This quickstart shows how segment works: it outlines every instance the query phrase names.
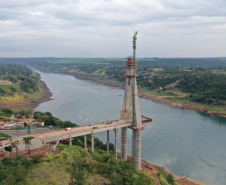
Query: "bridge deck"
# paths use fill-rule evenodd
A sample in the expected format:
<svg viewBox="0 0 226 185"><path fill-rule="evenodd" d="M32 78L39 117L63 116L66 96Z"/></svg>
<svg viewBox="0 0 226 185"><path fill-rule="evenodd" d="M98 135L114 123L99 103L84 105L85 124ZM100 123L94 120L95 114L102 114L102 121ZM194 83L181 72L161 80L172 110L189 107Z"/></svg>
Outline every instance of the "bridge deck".
<svg viewBox="0 0 226 185"><path fill-rule="evenodd" d="M76 137L79 136L86 135L94 133L102 132L119 128L131 126L131 122L127 123L129 122L125 120L120 120L116 121L116 120L114 121L110 121L110 123L109 124L101 123L93 125L82 126L78 127L74 127L70 130L69 131L61 130L55 132L43 134L36 137L36 139L39 139L44 140L47 142L59 140Z"/></svg>
<svg viewBox="0 0 226 185"><path fill-rule="evenodd" d="M20 143L20 145L24 145L22 141L24 137L30 136L34 136L34 138L32 141L33 145L32 148L36 148L39 146L40 148L40 143L44 144L48 142L57 141L70 138L86 135L94 133L103 132L109 130L117 129L125 127L129 127L132 126L131 120L114 120L112 121L108 121L90 125L75 127L68 131L65 131L64 129L53 131L47 133L43 133L31 135L27 135L15 137L13 137L13 140L18 140ZM145 123L153 121L151 119L146 117L142 117L142 122ZM9 146L9 140L6 140L1 142L4 147ZM34 144L39 142L39 145Z"/></svg>

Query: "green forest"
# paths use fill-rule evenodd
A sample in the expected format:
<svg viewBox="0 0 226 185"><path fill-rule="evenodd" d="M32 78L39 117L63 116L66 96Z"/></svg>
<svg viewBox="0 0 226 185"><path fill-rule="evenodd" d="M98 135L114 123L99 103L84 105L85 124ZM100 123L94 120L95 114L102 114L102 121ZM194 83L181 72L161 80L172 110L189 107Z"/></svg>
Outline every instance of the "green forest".
<svg viewBox="0 0 226 185"><path fill-rule="evenodd" d="M0 64L0 106L3 106L7 104L14 104L12 103L18 104L26 102L32 102L36 101L44 96L45 92L44 91L44 86L41 82L37 73L33 72L31 69L24 65L18 64Z"/></svg>
<svg viewBox="0 0 226 185"><path fill-rule="evenodd" d="M6 95L7 96L8 95L12 96L17 92L23 91L21 92L31 93L39 90L37 75L36 74L32 72L32 70L27 67L23 65L11 64L0 64L0 82L4 80L12 83L9 83L9 85L0 84L0 96Z"/></svg>

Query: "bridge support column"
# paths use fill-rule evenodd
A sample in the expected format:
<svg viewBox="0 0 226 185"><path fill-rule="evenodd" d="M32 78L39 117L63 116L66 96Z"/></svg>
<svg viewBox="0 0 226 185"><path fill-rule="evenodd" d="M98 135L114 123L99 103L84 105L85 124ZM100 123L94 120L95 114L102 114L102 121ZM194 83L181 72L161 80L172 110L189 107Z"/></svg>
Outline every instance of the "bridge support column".
<svg viewBox="0 0 226 185"><path fill-rule="evenodd" d="M133 130L133 153L132 151L133 155L133 163L136 168L137 169L139 169L137 170L141 169L141 136L142 130Z"/></svg>
<svg viewBox="0 0 226 185"><path fill-rule="evenodd" d="M46 146L46 140L42 140L43 145Z"/></svg>
<svg viewBox="0 0 226 185"><path fill-rule="evenodd" d="M127 128L125 127L121 129L121 159L125 160L126 162L127 160Z"/></svg>
<svg viewBox="0 0 226 185"><path fill-rule="evenodd" d="M95 134L93 132L91 135L91 150L93 154L94 152L94 138Z"/></svg>
<svg viewBox="0 0 226 185"><path fill-rule="evenodd" d="M109 157L109 130L107 130L107 154Z"/></svg>
<svg viewBox="0 0 226 185"><path fill-rule="evenodd" d="M117 159L117 135L118 129L114 129L115 133L115 156Z"/></svg>
<svg viewBox="0 0 226 185"><path fill-rule="evenodd" d="M69 136L69 146L72 146L72 141L73 139L71 137L71 133Z"/></svg>
<svg viewBox="0 0 226 185"><path fill-rule="evenodd" d="M85 134L84 137L84 148L87 149L87 138Z"/></svg>

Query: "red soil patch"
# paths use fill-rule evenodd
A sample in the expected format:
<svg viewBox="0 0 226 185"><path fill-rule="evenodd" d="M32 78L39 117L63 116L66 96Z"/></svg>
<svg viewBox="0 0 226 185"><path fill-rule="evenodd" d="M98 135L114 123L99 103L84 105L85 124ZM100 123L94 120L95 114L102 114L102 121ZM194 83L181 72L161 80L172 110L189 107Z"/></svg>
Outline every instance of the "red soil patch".
<svg viewBox="0 0 226 185"><path fill-rule="evenodd" d="M61 152L61 151L57 149L57 150L53 152L51 148L47 147L41 147L43 148L31 149L30 152L30 157L29 156L28 151L24 150L22 151L18 151L18 155L17 153L18 156L25 155L27 156L27 158L33 158L35 156L39 157L40 158L45 157L49 155L51 153L57 154ZM6 157L16 157L16 153L12 152L6 152L3 154L1 154L0 159L0 161Z"/></svg>

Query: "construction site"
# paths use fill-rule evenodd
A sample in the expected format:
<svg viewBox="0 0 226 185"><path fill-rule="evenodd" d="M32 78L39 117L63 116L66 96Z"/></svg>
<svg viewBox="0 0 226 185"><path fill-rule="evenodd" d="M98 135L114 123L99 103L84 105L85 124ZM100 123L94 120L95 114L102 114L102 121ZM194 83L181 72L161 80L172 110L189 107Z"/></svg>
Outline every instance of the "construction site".
<svg viewBox="0 0 226 185"><path fill-rule="evenodd" d="M28 116L28 118L17 118L12 115L10 117L0 116L0 132L11 136L11 138L0 138L0 160L1 160L7 157L13 157L25 155L30 159L36 156L40 158L45 157L52 153L57 154L62 151L56 146L60 143L72 146L74 138L83 137L83 147L92 154L95 152L95 134L101 132L106 132L106 150L107 155L110 155L110 147L109 132L114 131L114 157L133 164L137 170L141 170L152 174L156 184L160 185L159 177L156 174L161 173L170 174L170 172L163 168L145 161L140 157L142 156L141 149L142 130L145 129L145 124L152 122L152 119L141 115L140 110L139 98L136 79L137 76L136 71L137 66L136 55L136 46L137 32L135 32L133 38L133 56L127 58L126 67L126 73L125 75L126 81L123 102L119 117L116 119L111 121L107 120L102 122L83 126L72 127L68 127L64 129L56 129L54 126L40 122L34 119L33 114ZM128 155L127 147L128 140L127 129L132 129L132 156ZM175 178L179 184L185 184L189 185L196 184L201 184L186 179L186 177L180 178L175 176ZM117 145L118 132L121 128L121 147L119 151ZM28 151L25 144L25 138L30 138L31 144ZM90 147L87 143L87 135L91 138Z"/></svg>
<svg viewBox="0 0 226 185"><path fill-rule="evenodd" d="M44 126L44 123L37 122L32 116L28 119L19 119L12 117L11 118L5 117L0 117L4 120L9 120L15 123L2 124L1 128L4 132L12 135L14 137L10 140L2 140L1 143L3 151L6 147L10 147L12 140L16 140L19 142L18 147L19 150L24 150L23 137L26 136L24 131L18 131L16 132L12 129L27 129L27 135L33 134L32 135L34 138L32 148L37 148L45 146L49 143L53 142L58 143L63 140L69 140L70 146L74 137L84 136L84 143L85 149L87 145L86 142L86 135L91 135L91 148L92 154L94 151L94 139L95 133L99 132L103 132L107 131L107 153L109 153L109 130L114 130L115 134L115 155L117 158L117 135L118 129L121 129L121 157L123 160L127 160L127 128L131 128L133 131L132 142L133 147L132 151L133 163L137 169L141 169L141 136L142 130L146 127L142 124L147 123L152 121L152 119L145 117L141 117L139 101L137 85L136 78L137 77L136 72L137 65L136 56L136 41L138 32L134 32L133 41L133 56L128 58L126 65L126 75L125 73L126 82L125 91L122 109L120 115L120 119L115 120L111 121L107 121L93 125L89 125L81 127L72 128L67 128L64 130L55 130L47 131L44 129L40 129L36 126ZM36 130L34 131L31 134L31 130Z"/></svg>

